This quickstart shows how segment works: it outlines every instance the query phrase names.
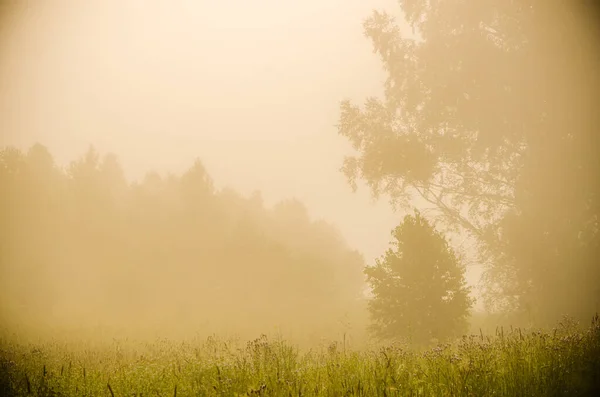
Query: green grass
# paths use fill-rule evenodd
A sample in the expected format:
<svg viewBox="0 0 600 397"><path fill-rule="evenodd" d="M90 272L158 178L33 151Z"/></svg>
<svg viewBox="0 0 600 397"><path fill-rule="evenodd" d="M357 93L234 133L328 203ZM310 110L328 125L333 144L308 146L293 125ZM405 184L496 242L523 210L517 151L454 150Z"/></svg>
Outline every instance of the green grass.
<svg viewBox="0 0 600 397"><path fill-rule="evenodd" d="M499 331L493 336L477 335L467 336L453 344L444 344L421 352L394 345L351 352L338 342L312 350L302 351L280 339L271 340L264 336L245 344L210 338L200 342L177 343L161 340L151 344L114 343L102 346L76 346L49 342L40 346L20 344L4 339L1 343L0 396L212 396L507 396L557 396L600 395L600 323L596 317L589 328L581 330L564 324L547 333L517 329Z"/></svg>

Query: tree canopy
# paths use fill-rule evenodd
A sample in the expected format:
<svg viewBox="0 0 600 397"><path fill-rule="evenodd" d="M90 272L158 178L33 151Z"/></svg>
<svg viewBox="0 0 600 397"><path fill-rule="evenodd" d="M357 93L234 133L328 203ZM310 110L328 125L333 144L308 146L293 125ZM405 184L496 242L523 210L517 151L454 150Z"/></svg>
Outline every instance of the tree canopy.
<svg viewBox="0 0 600 397"><path fill-rule="evenodd" d="M396 19L388 13L376 11L364 23L365 34L371 41L387 73L383 98L368 98L362 107L345 100L341 105L339 133L351 142L357 154L345 159L342 170L355 188L358 180L364 180L375 195L387 194L395 205L406 208L417 197L435 208L435 217L449 229L465 233L477 242L479 261L487 266L484 276L488 308L518 312L536 306L540 317L549 318L565 312L589 316L599 299L600 268L594 259L598 254L598 212L600 195L598 113L593 107L598 103L600 89L599 59L595 44L597 29L584 16L586 8L549 1L435 1L406 0L398 2L403 15L416 34L410 37L403 35Z"/></svg>

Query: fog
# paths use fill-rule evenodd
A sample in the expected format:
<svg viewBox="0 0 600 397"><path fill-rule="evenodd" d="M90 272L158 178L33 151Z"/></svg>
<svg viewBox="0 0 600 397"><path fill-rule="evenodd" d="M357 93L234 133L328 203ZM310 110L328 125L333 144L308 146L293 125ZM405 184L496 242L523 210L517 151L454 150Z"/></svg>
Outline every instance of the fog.
<svg viewBox="0 0 600 397"><path fill-rule="evenodd" d="M385 201L374 203L366 189L353 195L339 169L343 155L349 151L347 145L335 132L338 102L349 95L359 97L379 92L383 74L362 33L361 22L371 9L386 2L338 1L279 2L131 1L48 1L14 3L3 15L0 66L0 145L12 145L25 149L38 142L46 146L61 167L82 155L91 144L101 153L116 153L128 180L141 179L147 171L182 173L199 157L218 187L230 186L245 196L259 190L267 207L285 198L297 198L307 206L311 218L328 220L338 226L349 244L371 258L380 254L388 244L389 231L398 220Z"/></svg>
<svg viewBox="0 0 600 397"><path fill-rule="evenodd" d="M144 231L143 215L128 223L120 220L102 226L113 230L122 227L123 238L133 244L124 249L106 245L103 259L96 258L99 246L86 252L86 244L97 244L100 237L80 234L74 221L46 220L51 232L36 243L19 239L2 261L3 273L20 279L26 271L8 263L14 252L41 250L58 232L63 240L53 250L56 269L39 278L52 286L52 293L34 286L9 288L22 294L59 297L46 313L24 314L8 295L3 296L3 316L8 325L24 322L34 329L87 329L103 324L130 335L188 335L192 333L228 332L250 336L282 329L289 335L305 334L338 337L352 327L361 335L366 321L363 296L352 296L350 284L363 282L361 268L386 252L391 232L405 214L393 211L385 197L375 201L365 183L354 194L340 170L345 155L353 152L348 140L336 134L341 100L363 101L365 97L382 95L386 75L362 29L363 20L376 8L397 9L397 2L389 0L223 1L191 1L51 0L5 3L0 18L0 146L15 146L25 152L37 142L45 146L58 166L66 169L93 146L99 154L95 165L102 172L105 154L114 152L127 181L147 192L153 182L145 175L154 170L160 175L156 196L168 201L169 193L178 189L169 184L169 173L183 180L198 158L214 185L215 204L227 219L240 219L233 208L245 208L265 228L261 232L289 248L299 241L308 246L308 258L351 257L354 270L340 296L327 302L329 283L313 294L323 302L298 303L294 298L306 295L306 291L279 292L290 299L288 309L275 309L275 280L253 289L243 284L250 279L236 266L223 294L208 292L211 283L231 276L225 270L194 267L191 262L214 254L194 252L196 242L184 242L185 218L168 221L162 218L187 205L179 203L159 214L159 204L131 199L138 191L127 191L128 206L148 205L150 227L172 230ZM268 269L278 261L293 263L293 255L265 259L266 247L255 259L241 254L218 263L241 263ZM307 211L297 221L285 223L277 208L295 198ZM176 256L163 258L168 267L162 269L150 250L157 245L178 246ZM478 286L482 266L470 262L466 275L470 286ZM117 297L99 299L118 278L124 283ZM309 228L316 237L293 237L295 228ZM130 307L122 304L136 294L145 298ZM310 266L294 275L299 279L316 270ZM20 222L21 234L38 220ZM85 271L93 263L103 270L94 275ZM107 244L123 241L106 231ZM140 261L126 271L118 264ZM132 243L132 233L149 233ZM107 213L89 214L100 222ZM261 203L256 210L249 210L253 199ZM115 265L105 265L113 250ZM412 34L409 25L399 23L405 33ZM195 279L213 280L197 287ZM343 264L335 258L332 272ZM323 220L332 225L319 232ZM463 248L464 237L452 242ZM245 204L222 204L235 199ZM143 259L153 263L143 270ZM228 234L227 226L217 233Z"/></svg>
<svg viewBox="0 0 600 397"><path fill-rule="evenodd" d="M116 153L129 179L139 178L149 170L178 173L189 167L196 157L201 158L218 186L229 186L246 195L259 190L269 206L283 198L296 197L307 205L312 217L328 219L340 227L349 243L371 257L377 255L387 246L390 228L398 221L384 201L373 205L367 190L352 195L339 170L343 155L348 152L348 144L335 133L338 102L347 97L360 97L380 93L383 76L378 59L372 56L369 42L363 38L361 23L370 10L387 2L337 1L278 2L132 1L48 1L17 3L10 15L5 15L2 42L0 114L1 143L25 148L38 141L48 147L60 165L67 164L93 145L101 152Z"/></svg>

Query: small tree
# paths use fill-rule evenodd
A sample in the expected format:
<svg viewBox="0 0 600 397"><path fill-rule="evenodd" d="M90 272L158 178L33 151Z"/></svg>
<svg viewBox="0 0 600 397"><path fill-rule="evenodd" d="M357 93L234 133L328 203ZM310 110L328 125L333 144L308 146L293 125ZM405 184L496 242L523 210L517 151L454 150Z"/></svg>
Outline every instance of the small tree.
<svg viewBox="0 0 600 397"><path fill-rule="evenodd" d="M465 282L465 268L449 246L446 239L416 210L414 215L407 215L401 224L392 231L394 249L390 248L374 265L365 268L365 273L372 288L373 297L369 303L369 308L373 322L371 328L375 336L382 339L405 337L418 344L426 343L433 338L442 339L456 336L466 330L468 313L475 300L469 296L470 289Z"/></svg>

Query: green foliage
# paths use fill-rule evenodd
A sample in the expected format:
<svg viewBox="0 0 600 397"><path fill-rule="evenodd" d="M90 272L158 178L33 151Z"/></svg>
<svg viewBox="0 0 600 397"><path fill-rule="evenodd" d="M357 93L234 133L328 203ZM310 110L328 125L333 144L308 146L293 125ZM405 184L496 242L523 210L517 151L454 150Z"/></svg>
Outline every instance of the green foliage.
<svg viewBox="0 0 600 397"><path fill-rule="evenodd" d="M264 336L244 344L210 337L203 342L197 340L181 343L163 341L137 346L116 341L110 346L102 346L46 344L42 346L18 344L5 338L0 345L0 392L6 396L97 396L101 395L128 396L369 396L516 396L593 396L600 392L600 326L597 317L590 328L583 331L566 321L550 333L517 329L507 330L499 329L494 336L472 335L452 344L445 344L420 352L393 345L365 351L348 350L335 343L308 351L302 351L280 340L271 340Z"/></svg>
<svg viewBox="0 0 600 397"><path fill-rule="evenodd" d="M367 267L365 271L372 289L373 297L369 303L369 307L374 323L372 329L379 338L405 337L418 344L428 343L433 338L440 340L457 336L466 331L467 317L474 300L469 297L469 291L464 276L465 269L444 238L417 210L414 216L408 214L401 224L392 231L394 249L388 249L384 256L376 261L376 265Z"/></svg>

